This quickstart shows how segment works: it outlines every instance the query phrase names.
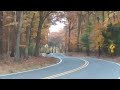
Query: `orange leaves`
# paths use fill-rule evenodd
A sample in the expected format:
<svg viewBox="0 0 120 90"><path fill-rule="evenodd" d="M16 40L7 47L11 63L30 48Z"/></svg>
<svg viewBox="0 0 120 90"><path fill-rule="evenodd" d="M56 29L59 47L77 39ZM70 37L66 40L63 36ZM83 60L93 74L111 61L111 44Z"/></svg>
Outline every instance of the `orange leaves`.
<svg viewBox="0 0 120 90"><path fill-rule="evenodd" d="M70 46L71 50L75 50L76 48L77 41L77 37L75 31L71 32L70 42Z"/></svg>
<svg viewBox="0 0 120 90"><path fill-rule="evenodd" d="M103 29L103 25L101 24L96 24L94 29L90 36L90 38L92 42L91 47L92 48L96 50L98 50L99 45L102 47L104 40L104 39L101 32Z"/></svg>
<svg viewBox="0 0 120 90"><path fill-rule="evenodd" d="M24 33L21 34L21 40L20 38L21 42L21 45L26 45L26 34Z"/></svg>
<svg viewBox="0 0 120 90"><path fill-rule="evenodd" d="M120 16L118 15L118 12L114 12L114 13L112 13L109 15L109 18L107 18L105 19L104 23L100 23L95 25L95 27L94 27L94 32L92 33L92 35L91 35L91 39L93 41L93 44L92 44L93 48L98 49L98 47L100 44L101 48L104 42L104 37L102 36L101 31L106 30L107 26L109 23L115 24L119 22L119 18L117 17ZM115 17L114 15L116 15ZM118 16L117 15L118 15ZM115 18L116 17L116 18ZM98 44L99 43L99 44Z"/></svg>
<svg viewBox="0 0 120 90"><path fill-rule="evenodd" d="M47 29L43 29L41 35L41 44L43 45L47 44Z"/></svg>

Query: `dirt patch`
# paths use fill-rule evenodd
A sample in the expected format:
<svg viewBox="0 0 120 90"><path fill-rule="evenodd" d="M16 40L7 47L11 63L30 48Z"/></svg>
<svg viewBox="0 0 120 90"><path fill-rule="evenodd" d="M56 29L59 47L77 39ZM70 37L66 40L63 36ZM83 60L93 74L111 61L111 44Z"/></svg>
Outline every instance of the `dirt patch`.
<svg viewBox="0 0 120 90"><path fill-rule="evenodd" d="M25 59L18 62L16 62L15 63L14 58L8 57L10 58L5 58L4 60L0 60L0 74L5 74L18 72L23 71L34 69L40 68L53 64L57 63L59 61L55 58L49 57L43 57L39 56L41 57L29 57L27 60Z"/></svg>

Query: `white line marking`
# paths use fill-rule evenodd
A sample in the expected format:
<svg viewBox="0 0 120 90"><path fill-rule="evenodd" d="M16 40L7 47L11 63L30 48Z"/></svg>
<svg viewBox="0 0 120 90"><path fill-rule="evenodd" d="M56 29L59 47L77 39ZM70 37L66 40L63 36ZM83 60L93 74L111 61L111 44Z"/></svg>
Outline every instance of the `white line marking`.
<svg viewBox="0 0 120 90"><path fill-rule="evenodd" d="M81 69L86 67L87 65L88 67L89 62L87 60L83 59L80 59L86 62L85 63L85 64L75 69L71 70L61 73L50 76L43 78L41 79L50 79L62 76L68 74L75 72Z"/></svg>
<svg viewBox="0 0 120 90"><path fill-rule="evenodd" d="M26 71L14 73L8 74L0 75L0 77L5 76L18 74L28 72L32 71L39 70L50 67L60 64L62 61L62 59L58 57L57 57L60 61L58 63L54 64L44 67L36 69L34 69ZM54 56L53 53L52 55ZM56 56L55 55L55 57L56 57Z"/></svg>
<svg viewBox="0 0 120 90"><path fill-rule="evenodd" d="M95 58L93 59L98 59L99 60L108 62L116 64L120 66L120 64L115 62L109 61L102 59ZM84 57L87 58L94 58L92 57Z"/></svg>
<svg viewBox="0 0 120 90"><path fill-rule="evenodd" d="M120 66L120 64L115 62L109 61L107 61L103 59L94 58L94 59L97 59L101 61L105 61L111 63L118 64L116 65ZM92 58L94 57L84 57L87 58ZM120 77L116 78L119 79L120 79Z"/></svg>

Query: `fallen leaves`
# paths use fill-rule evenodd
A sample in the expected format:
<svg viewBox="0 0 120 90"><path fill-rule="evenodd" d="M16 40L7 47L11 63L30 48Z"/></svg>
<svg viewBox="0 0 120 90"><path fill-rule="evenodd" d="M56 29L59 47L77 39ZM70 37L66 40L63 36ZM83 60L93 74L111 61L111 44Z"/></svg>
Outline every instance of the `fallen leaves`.
<svg viewBox="0 0 120 90"><path fill-rule="evenodd" d="M5 60L0 60L0 74L5 74L17 72L28 70L31 70L32 69L44 67L52 64L57 63L57 62L56 58L48 57L29 57L29 59L25 60L27 59L22 60L18 62L16 62L12 59L14 58L9 57L7 58L3 59Z"/></svg>

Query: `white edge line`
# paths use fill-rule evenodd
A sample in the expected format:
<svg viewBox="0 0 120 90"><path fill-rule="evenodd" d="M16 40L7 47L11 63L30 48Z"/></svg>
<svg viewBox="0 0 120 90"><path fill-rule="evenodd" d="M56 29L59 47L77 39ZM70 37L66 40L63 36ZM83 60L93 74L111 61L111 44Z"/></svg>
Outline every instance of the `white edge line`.
<svg viewBox="0 0 120 90"><path fill-rule="evenodd" d="M118 64L116 65L120 66L120 64L112 61L107 61L103 59L100 59L92 57L84 57L87 58L92 58L97 59L103 61L105 61L111 63ZM116 78L119 79L120 79L120 77Z"/></svg>
<svg viewBox="0 0 120 90"><path fill-rule="evenodd" d="M88 66L89 62L88 61L84 59L79 59L85 61L85 64L77 68L67 71L65 71L65 72L53 75L43 78L41 79L50 79L62 76L68 74L75 72L82 69L82 68L86 68L84 67Z"/></svg>
<svg viewBox="0 0 120 90"><path fill-rule="evenodd" d="M0 75L0 77L5 76L18 74L28 72L32 71L39 70L50 67L60 64L62 61L62 59L58 57L54 57L59 59L59 62L55 64L50 65L45 67L34 69L21 72L14 73L8 74ZM53 53L52 55L54 56Z"/></svg>

